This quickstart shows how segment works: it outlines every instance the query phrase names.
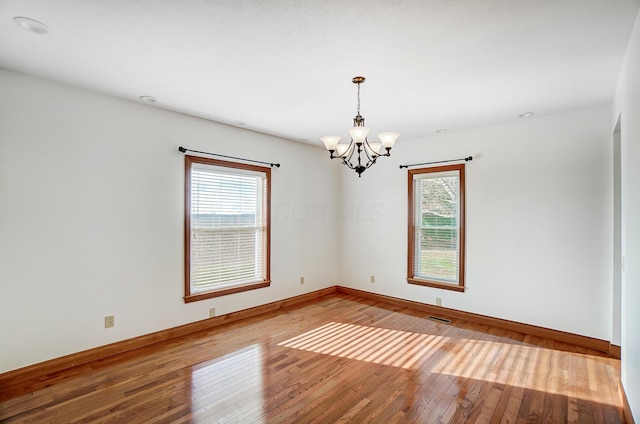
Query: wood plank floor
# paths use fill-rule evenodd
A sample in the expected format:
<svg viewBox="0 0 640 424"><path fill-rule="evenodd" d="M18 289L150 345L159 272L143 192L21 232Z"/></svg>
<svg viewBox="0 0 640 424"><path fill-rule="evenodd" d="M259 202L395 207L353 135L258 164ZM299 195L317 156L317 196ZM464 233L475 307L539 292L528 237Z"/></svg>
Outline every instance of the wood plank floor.
<svg viewBox="0 0 640 424"><path fill-rule="evenodd" d="M428 319L424 313L337 293L311 303L260 316L116 356L49 376L43 380L23 382L18 386L0 388L0 423L391 423L624 423L619 388L619 361L596 351L461 321L445 324Z"/></svg>

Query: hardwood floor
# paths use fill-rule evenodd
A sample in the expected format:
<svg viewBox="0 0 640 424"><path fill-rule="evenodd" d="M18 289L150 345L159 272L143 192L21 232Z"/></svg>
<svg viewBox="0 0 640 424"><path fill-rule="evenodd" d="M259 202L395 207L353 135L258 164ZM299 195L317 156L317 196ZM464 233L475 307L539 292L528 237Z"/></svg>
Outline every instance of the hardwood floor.
<svg viewBox="0 0 640 424"><path fill-rule="evenodd" d="M619 385L619 361L598 352L558 342L456 320L448 324L428 319L426 313L337 293L311 303L259 316L122 354L35 380L0 389L0 422L5 423L329 423L624 423Z"/></svg>

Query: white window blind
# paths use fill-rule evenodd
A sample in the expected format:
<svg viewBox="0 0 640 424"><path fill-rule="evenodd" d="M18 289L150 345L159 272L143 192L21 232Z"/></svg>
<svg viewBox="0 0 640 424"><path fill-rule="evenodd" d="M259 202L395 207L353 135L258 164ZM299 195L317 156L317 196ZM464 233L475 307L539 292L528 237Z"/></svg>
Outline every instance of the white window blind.
<svg viewBox="0 0 640 424"><path fill-rule="evenodd" d="M266 174L262 172L198 163L192 163L190 174L190 280L192 294L235 287L265 280L266 230L265 213L267 192Z"/></svg>
<svg viewBox="0 0 640 424"><path fill-rule="evenodd" d="M445 171L430 173L414 174L413 179L414 230L413 273L415 278L457 284L459 280L460 242L460 180L458 171Z"/></svg>

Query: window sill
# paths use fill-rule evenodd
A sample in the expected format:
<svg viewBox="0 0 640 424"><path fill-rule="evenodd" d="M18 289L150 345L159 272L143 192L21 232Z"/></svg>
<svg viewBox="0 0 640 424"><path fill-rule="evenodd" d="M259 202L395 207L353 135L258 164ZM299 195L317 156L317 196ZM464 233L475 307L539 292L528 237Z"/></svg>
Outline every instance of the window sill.
<svg viewBox="0 0 640 424"><path fill-rule="evenodd" d="M269 287L271 282L270 280L269 280L243 285L225 289L205 292L194 294L184 295L184 303L189 303L202 300L218 297L224 296L237 293L261 288Z"/></svg>
<svg viewBox="0 0 640 424"><path fill-rule="evenodd" d="M464 285L455 284L451 283L446 283L428 280L425 280L413 278L407 278L407 282L410 284L420 285L430 287L448 290L462 292L466 291Z"/></svg>

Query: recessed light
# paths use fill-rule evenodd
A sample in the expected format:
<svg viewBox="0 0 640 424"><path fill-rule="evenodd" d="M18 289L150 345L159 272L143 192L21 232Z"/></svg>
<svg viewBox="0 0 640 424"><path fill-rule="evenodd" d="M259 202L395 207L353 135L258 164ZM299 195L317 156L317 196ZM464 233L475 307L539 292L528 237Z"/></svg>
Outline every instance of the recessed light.
<svg viewBox="0 0 640 424"><path fill-rule="evenodd" d="M38 34L43 35L49 33L49 27L46 25L38 21L25 17L14 17L13 21L19 26L25 30Z"/></svg>
<svg viewBox="0 0 640 424"><path fill-rule="evenodd" d="M439 134L446 133L448 130L444 128L438 130L434 133Z"/></svg>
<svg viewBox="0 0 640 424"><path fill-rule="evenodd" d="M532 116L535 114L532 112L528 112L518 115L519 118L527 118Z"/></svg>
<svg viewBox="0 0 640 424"><path fill-rule="evenodd" d="M145 102L150 103L156 103L157 101L157 100L155 97L151 96L142 95L144 96L140 96L139 99Z"/></svg>

